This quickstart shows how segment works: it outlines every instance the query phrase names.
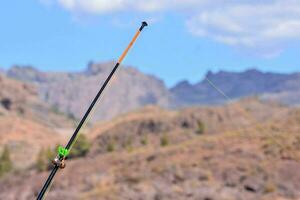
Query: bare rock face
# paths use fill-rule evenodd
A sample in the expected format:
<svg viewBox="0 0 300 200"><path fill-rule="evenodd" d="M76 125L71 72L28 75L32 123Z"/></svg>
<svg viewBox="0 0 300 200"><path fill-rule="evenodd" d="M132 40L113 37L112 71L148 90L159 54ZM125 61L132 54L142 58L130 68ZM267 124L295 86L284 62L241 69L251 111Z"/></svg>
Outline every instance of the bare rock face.
<svg viewBox="0 0 300 200"><path fill-rule="evenodd" d="M81 117L111 71L114 65L113 61L101 64L90 63L86 71L75 73L49 73L41 72L31 67L13 67L7 72L8 76L21 80L33 83L39 88L40 97L45 101L61 111L73 116L77 118ZM131 110L139 108L145 105L153 104L165 107L169 107L170 98L170 94L162 81L150 75L146 75L131 67L124 67L122 66L109 85L109 87L105 92L101 101L101 106L97 108L97 110L94 115L92 121L107 119L109 119L119 114L127 112Z"/></svg>

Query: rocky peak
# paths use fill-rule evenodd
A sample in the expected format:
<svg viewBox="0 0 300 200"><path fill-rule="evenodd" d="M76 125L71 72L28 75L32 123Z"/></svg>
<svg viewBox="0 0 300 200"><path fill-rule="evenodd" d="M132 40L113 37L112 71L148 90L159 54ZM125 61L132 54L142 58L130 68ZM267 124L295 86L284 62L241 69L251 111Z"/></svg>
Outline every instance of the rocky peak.
<svg viewBox="0 0 300 200"><path fill-rule="evenodd" d="M207 78L209 78L215 75L214 74L211 70L208 70L205 76Z"/></svg>
<svg viewBox="0 0 300 200"><path fill-rule="evenodd" d="M85 71L87 75L96 75L102 73L106 73L107 71L112 69L112 68L115 64L115 62L114 61L110 61L102 63L96 63L92 61L88 64L86 71Z"/></svg>
<svg viewBox="0 0 300 200"><path fill-rule="evenodd" d="M12 67L6 72L7 76L23 81L28 82L43 82L45 79L45 74L41 72L35 68L31 66L20 66L16 65Z"/></svg>
<svg viewBox="0 0 300 200"><path fill-rule="evenodd" d="M190 81L185 80L180 82L176 85L176 87L181 88L191 87L192 85L188 82Z"/></svg>
<svg viewBox="0 0 300 200"><path fill-rule="evenodd" d="M230 78L237 77L253 77L263 76L264 74L263 72L259 71L258 70L253 68L254 69L249 69L245 71L240 73L241 72L230 72L222 70L219 70L221 71L215 73L209 70L206 74L205 77L209 79L226 79L230 80Z"/></svg>
<svg viewBox="0 0 300 200"><path fill-rule="evenodd" d="M251 68L247 70L243 73L248 74L264 74L264 73L254 68Z"/></svg>

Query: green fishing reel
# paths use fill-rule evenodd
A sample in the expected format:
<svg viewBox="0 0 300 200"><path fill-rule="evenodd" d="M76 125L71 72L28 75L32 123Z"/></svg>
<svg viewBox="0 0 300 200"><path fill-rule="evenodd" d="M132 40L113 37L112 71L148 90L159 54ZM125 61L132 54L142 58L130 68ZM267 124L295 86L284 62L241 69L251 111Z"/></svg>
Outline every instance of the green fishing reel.
<svg viewBox="0 0 300 200"><path fill-rule="evenodd" d="M69 150L61 146L59 146L57 150L58 157L61 158L66 158L69 154Z"/></svg>
<svg viewBox="0 0 300 200"><path fill-rule="evenodd" d="M54 166L56 166L62 169L65 168L66 165L65 162L66 157L69 155L69 149L65 148L61 146L59 146L57 150L57 155L52 162Z"/></svg>

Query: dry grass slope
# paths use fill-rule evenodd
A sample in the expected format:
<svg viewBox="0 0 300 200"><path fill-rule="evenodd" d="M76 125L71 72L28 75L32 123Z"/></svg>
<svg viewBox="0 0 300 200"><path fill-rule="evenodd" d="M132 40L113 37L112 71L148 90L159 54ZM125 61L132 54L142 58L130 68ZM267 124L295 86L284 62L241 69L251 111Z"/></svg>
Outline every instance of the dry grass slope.
<svg viewBox="0 0 300 200"><path fill-rule="evenodd" d="M113 200L117 199L128 200L132 199L157 200L163 199L236 200L244 199L251 200L284 200L300 198L300 175L294 172L300 167L299 157L300 141L300 110L288 108L274 103L258 101L257 99L247 99L220 107L199 107L189 108L178 111L167 111L154 107L149 107L120 117L106 124L96 124L89 135L94 144L91 151L86 157L69 161L65 170L59 173L48 198L56 200L63 199L100 199ZM0 181L0 195L0 199L17 200L33 199L48 174L32 171L28 173L22 173L17 176L8 176ZM105 147L106 142L114 140L115 150L108 152ZM198 123L200 119L205 126L205 132L198 134ZM168 137L168 145L161 146L160 139L163 135ZM147 143L141 142L146 137ZM128 144L128 138L133 140Z"/></svg>

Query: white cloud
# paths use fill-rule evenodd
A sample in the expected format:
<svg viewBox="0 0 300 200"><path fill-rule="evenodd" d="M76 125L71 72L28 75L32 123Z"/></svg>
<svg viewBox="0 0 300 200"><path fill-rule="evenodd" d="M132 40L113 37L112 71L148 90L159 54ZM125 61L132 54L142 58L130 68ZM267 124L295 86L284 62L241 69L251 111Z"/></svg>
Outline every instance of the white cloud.
<svg viewBox="0 0 300 200"><path fill-rule="evenodd" d="M153 12L171 10L175 10L188 8L192 8L193 6L197 6L207 4L210 0L51 0L56 2L64 8L73 12L82 12L94 14L102 14L123 11L132 11L149 12Z"/></svg>
<svg viewBox="0 0 300 200"><path fill-rule="evenodd" d="M202 0L51 0L55 1L64 8L75 13L102 14L121 12L132 13L130 12L148 13L163 13L168 11L181 12L185 14L187 27L192 34L196 36L209 38L225 44L243 49L251 50L268 57L280 53L287 44L300 39L300 0Z"/></svg>
<svg viewBox="0 0 300 200"><path fill-rule="evenodd" d="M226 44L243 48L253 49L263 54L262 49L268 57L276 52L280 52L283 47L291 41L300 40L300 1L288 0L281 1L270 1L262 3L224 3L222 7L215 7L209 10L204 10L190 19L187 23L190 31L195 35L209 37Z"/></svg>

